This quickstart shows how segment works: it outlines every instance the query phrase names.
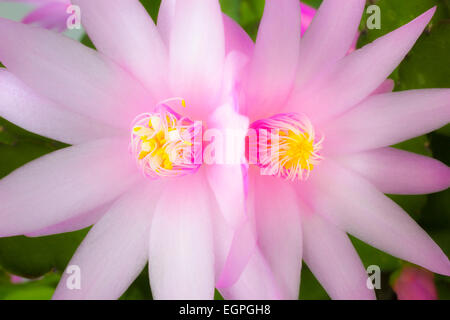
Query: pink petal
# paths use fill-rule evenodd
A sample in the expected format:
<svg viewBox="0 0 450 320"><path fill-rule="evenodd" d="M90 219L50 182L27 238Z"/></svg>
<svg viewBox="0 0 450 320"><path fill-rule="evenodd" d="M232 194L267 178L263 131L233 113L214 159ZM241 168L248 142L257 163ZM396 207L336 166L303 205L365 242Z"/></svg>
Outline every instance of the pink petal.
<svg viewBox="0 0 450 320"><path fill-rule="evenodd" d="M108 212L89 232L68 265L68 270L72 266L78 266L80 271L81 289L69 289L66 284L71 281L72 274L65 271L52 299L118 299L138 275L144 267L148 257L148 237L156 201L159 195L159 187L146 182L123 196L116 202Z"/></svg>
<svg viewBox="0 0 450 320"><path fill-rule="evenodd" d="M276 281L274 275L258 247L256 247L252 255L247 263L238 280L230 287L218 289L226 299L237 299L241 300L246 299L264 300L269 299L281 299L282 296L279 284ZM215 260L216 274L216 278L219 278L229 255L231 245L235 234L235 230L229 226L220 211L215 210L213 215L214 227Z"/></svg>
<svg viewBox="0 0 450 320"><path fill-rule="evenodd" d="M82 23L96 48L130 72L159 100L167 99L168 92L167 83L168 61L168 53L152 20L143 6L138 0L128 1L120 0L116 1L104 0L73 0L72 4L79 5L82 11Z"/></svg>
<svg viewBox="0 0 450 320"><path fill-rule="evenodd" d="M3 69L0 72L0 116L15 124L35 133L60 141L71 144L77 144L104 137L124 136L128 133L104 124L100 122L74 112L60 108L52 102L38 96L12 74Z"/></svg>
<svg viewBox="0 0 450 320"><path fill-rule="evenodd" d="M327 217L342 229L371 245L390 254L424 267L433 272L450 275L450 262L443 252L417 223L395 203L379 191L363 178L329 161L325 160L311 178L313 186L313 194L309 201L314 204L314 209Z"/></svg>
<svg viewBox="0 0 450 320"><path fill-rule="evenodd" d="M236 22L231 18L224 14L223 15L223 20L225 35L225 49L226 53L237 51L241 52L249 57L251 57L253 53L254 47L253 41L243 28Z"/></svg>
<svg viewBox="0 0 450 320"><path fill-rule="evenodd" d="M353 107L373 92L391 73L403 59L412 47L435 12L436 8L432 8L411 22L396 30L376 40L372 43L354 52L328 67L325 71L316 76L292 96L286 110L302 112L308 115L315 124L319 122L341 113ZM324 43L323 38L319 40Z"/></svg>
<svg viewBox="0 0 450 320"><path fill-rule="evenodd" d="M205 1L201 0L177 0L175 14L170 43L170 80L173 94L184 98L193 111L193 118L197 118L212 110L220 88L225 54L225 44L222 14L218 0Z"/></svg>
<svg viewBox="0 0 450 320"><path fill-rule="evenodd" d="M209 164L205 168L206 176L219 206L227 221L233 227L239 224L245 214L245 192L244 169L241 162L245 160L245 137L247 133L249 122L247 118L235 112L233 103L226 103L215 110L208 120L208 128L214 128L217 136L221 136L220 140L215 137L210 137L214 140L215 154L217 157L213 163L209 163L207 158L206 148L204 154L204 161ZM219 160L219 149L223 156ZM206 140L206 133L203 140Z"/></svg>
<svg viewBox="0 0 450 320"><path fill-rule="evenodd" d="M413 90L375 95L366 100L356 108L330 123L324 130L326 138L323 151L329 154L339 154L388 146L427 133L445 125L450 121L450 89L426 89L424 90Z"/></svg>
<svg viewBox="0 0 450 320"><path fill-rule="evenodd" d="M0 236L9 236L30 233L72 218L95 208L112 200L132 186L140 177L128 153L128 142L121 140L105 139L67 148L57 151L33 161L15 171L0 181Z"/></svg>
<svg viewBox="0 0 450 320"><path fill-rule="evenodd" d="M197 172L196 174L175 180L166 187L158 201L150 234L149 261L149 273L153 296L157 299L212 299L214 295L214 259L212 226L209 202L210 194L202 172Z"/></svg>
<svg viewBox="0 0 450 320"><path fill-rule="evenodd" d="M258 118L267 117L267 111L271 108L278 106L285 101L290 90L295 76L295 72L298 62L300 35L300 2L296 0L280 0L276 1L266 1L264 14L260 24L253 57L250 68L248 77L246 101L250 118Z"/></svg>
<svg viewBox="0 0 450 320"><path fill-rule="evenodd" d="M4 19L0 19L0 44L0 61L16 76L36 92L58 104L80 113L103 121L107 123L128 128L129 124L137 114L141 113L154 103L145 90L123 70L94 50L90 49L75 41L57 33Z"/></svg>
<svg viewBox="0 0 450 320"><path fill-rule="evenodd" d="M391 79L386 79L373 93L372 91L372 95L386 93L392 92L395 86L395 82Z"/></svg>
<svg viewBox="0 0 450 320"><path fill-rule="evenodd" d="M300 4L301 10L301 34L302 36L309 27L315 15L317 10L303 3Z"/></svg>
<svg viewBox="0 0 450 320"><path fill-rule="evenodd" d="M168 49L170 47L170 43L171 33L175 16L176 4L177 0L161 0L161 2L158 14L157 23L157 27L161 37Z"/></svg>
<svg viewBox="0 0 450 320"><path fill-rule="evenodd" d="M98 222L111 207L111 203L107 203L87 212L51 226L35 231L26 234L26 236L31 237L38 237L75 231L83 229L93 225Z"/></svg>
<svg viewBox="0 0 450 320"><path fill-rule="evenodd" d="M302 232L298 202L298 198L291 186L284 181L278 178L270 176L262 176L257 173L254 188L256 225L258 236L258 243L262 253L266 258L275 276L277 283L281 286L285 299L298 299L300 284L300 274L302 263Z"/></svg>
<svg viewBox="0 0 450 320"><path fill-rule="evenodd" d="M34 10L23 18L22 22L28 24L36 24L42 27L49 29L53 29L59 32L63 32L67 27L67 22L69 15L66 11L69 5L68 3L64 2L53 1L39 7Z"/></svg>
<svg viewBox="0 0 450 320"><path fill-rule="evenodd" d="M383 148L349 155L339 158L340 163L353 170L368 180L383 193L394 194L423 194L441 191L450 187L450 168L441 162L431 158L404 151L391 148Z"/></svg>
<svg viewBox="0 0 450 320"><path fill-rule="evenodd" d="M321 71L325 67L333 64L346 55L357 33L361 18L365 5L365 0L350 0L344 1L324 0L317 12L311 24L302 39L301 43L299 59L299 65L296 82L296 86L300 87L312 78L316 73Z"/></svg>
<svg viewBox="0 0 450 320"><path fill-rule="evenodd" d="M304 258L305 262L322 285L332 299L349 300L375 299L375 292L367 287L368 275L359 257L346 233L340 230L319 215L312 212L304 205L302 219L304 239Z"/></svg>

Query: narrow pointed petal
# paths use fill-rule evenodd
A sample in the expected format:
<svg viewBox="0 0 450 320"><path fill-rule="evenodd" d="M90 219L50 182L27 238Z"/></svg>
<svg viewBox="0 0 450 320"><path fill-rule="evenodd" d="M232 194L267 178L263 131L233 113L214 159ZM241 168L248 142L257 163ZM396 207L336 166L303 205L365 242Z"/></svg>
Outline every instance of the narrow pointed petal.
<svg viewBox="0 0 450 320"><path fill-rule="evenodd" d="M166 187L158 201L150 234L149 259L149 273L153 296L157 299L214 299L214 259L212 225L209 202L210 195L203 173L199 172L194 175L178 179Z"/></svg>
<svg viewBox="0 0 450 320"><path fill-rule="evenodd" d="M450 121L450 89L425 89L421 90L412 90L376 95L369 98L352 110L328 124L324 132L326 139L324 147L327 153L339 154L377 148L392 145L405 140L428 133L445 125Z"/></svg>
<svg viewBox="0 0 450 320"><path fill-rule="evenodd" d="M225 49L226 53L237 51L241 52L251 58L254 48L254 44L251 38L241 26L231 18L224 14L223 15L223 20L225 35Z"/></svg>
<svg viewBox="0 0 450 320"><path fill-rule="evenodd" d="M303 37L301 43L299 58L299 66L296 81L296 86L300 87L308 81L315 74L319 72L325 67L335 63L346 55L353 42L358 29L365 5L366 0L335 1L337 0L324 0Z"/></svg>
<svg viewBox="0 0 450 320"><path fill-rule="evenodd" d="M436 8L432 8L411 22L380 38L360 49L343 58L316 76L302 87L302 89L292 96L288 104L287 110L306 113L315 124L340 114L356 105L368 96L387 78L403 59L412 47L434 14Z"/></svg>
<svg viewBox="0 0 450 320"><path fill-rule="evenodd" d="M218 94L221 83L222 70L225 57L225 46L223 22L220 6L217 0L206 1L200 0L177 0L174 21L170 41L170 82L174 95L183 97L193 111L193 117L195 118L212 110L213 102L218 98Z"/></svg>
<svg viewBox="0 0 450 320"><path fill-rule="evenodd" d="M368 276L362 263L350 240L344 231L339 230L338 228L319 215L312 212L304 212L302 219L304 239L304 257L305 262L322 285L332 299L347 300L375 300L375 292L367 287Z"/></svg>
<svg viewBox="0 0 450 320"><path fill-rule="evenodd" d="M260 300L279 299L283 298L279 284L276 282L275 277L267 261L262 254L258 247L256 247L239 278L231 287L223 288L218 289L225 299L236 299L240 300L251 299ZM220 277L224 266L227 260L235 233L233 228L228 225L225 219L219 210L214 210L213 218L214 224L214 239L216 279Z"/></svg>
<svg viewBox="0 0 450 320"><path fill-rule="evenodd" d="M31 232L26 234L27 237L38 237L75 231L83 229L93 225L98 222L111 207L111 203L107 203L87 212L88 213L83 213L70 219L64 221L36 231Z"/></svg>
<svg viewBox="0 0 450 320"><path fill-rule="evenodd" d="M105 139L63 149L37 159L18 169L0 181L0 236L7 236L18 235L33 232L64 221L95 208L112 200L124 192L140 179L138 172L128 153L128 142L121 140Z"/></svg>
<svg viewBox="0 0 450 320"><path fill-rule="evenodd" d="M353 170L368 180L383 193L394 194L423 194L441 191L450 187L450 168L443 163L432 158L392 148L382 148L340 157L339 162L345 166Z"/></svg>
<svg viewBox="0 0 450 320"><path fill-rule="evenodd" d="M259 247L266 258L275 276L276 281L280 284L283 294L286 299L298 299L298 295L300 286L300 277L302 261L302 231L300 219L300 211L298 205L298 198L291 186L281 179L274 177L257 175L256 181L254 186L255 190L255 216Z"/></svg>
<svg viewBox="0 0 450 320"><path fill-rule="evenodd" d="M48 29L54 30L59 32L63 32L67 27L67 19L69 18L69 14L66 11L69 5L64 2L52 1L37 8L31 12L26 16L21 21L26 24L35 24Z"/></svg>
<svg viewBox="0 0 450 320"><path fill-rule="evenodd" d="M73 5L79 5L82 11L82 21L83 25L98 51L103 53L123 67L132 74L159 100L167 99L167 89L168 53L162 40L150 16L138 0L118 0L114 1L104 0L72 0Z"/></svg>
<svg viewBox="0 0 450 320"><path fill-rule="evenodd" d="M363 178L335 164L328 160L326 164L324 160L319 171L311 179L316 191L310 199L314 206L314 210L327 217L340 228L369 244L392 255L419 265L433 272L450 275L450 262L444 253L415 221L394 202L383 194ZM336 183L340 185L336 189Z"/></svg>
<svg viewBox="0 0 450 320"><path fill-rule="evenodd" d="M395 82L391 79L386 79L373 93L372 91L372 95L379 94L387 93L392 92L395 86Z"/></svg>
<svg viewBox="0 0 450 320"><path fill-rule="evenodd" d="M266 1L265 5L264 14L259 29L253 56L248 77L246 103L251 118L261 118L267 115L268 110L284 102L291 89L298 63L300 43L300 2L296 0L281 0L277 1Z"/></svg>
<svg viewBox="0 0 450 320"><path fill-rule="evenodd" d="M159 187L146 182L137 189L132 190L121 197L104 216L90 231L69 263L67 270L72 266L78 266L80 271L81 289L71 289L66 285L71 282L72 273L65 272L62 277L52 299L83 299L87 300L98 299L104 300L108 299L118 299L139 274L146 264L148 257L148 239L154 207L159 194Z"/></svg>
<svg viewBox="0 0 450 320"><path fill-rule="evenodd" d="M117 129L93 119L59 107L52 102L38 96L11 73L3 69L0 72L0 116L13 123L25 129L40 135L56 140L71 144L77 144L101 138L119 136L125 136L128 132Z"/></svg>
<svg viewBox="0 0 450 320"><path fill-rule="evenodd" d="M175 16L176 4L177 0L162 0L161 3L158 14L157 23L157 27L161 37L167 48L170 48L170 43L171 33Z"/></svg>
<svg viewBox="0 0 450 320"><path fill-rule="evenodd" d="M127 128L136 115L143 112L148 105L154 104L153 100L140 84L121 68L99 53L79 43L60 34L47 30L30 26L5 19L0 19L0 44L0 60L7 68L11 72L37 93L51 100L57 104L84 115L92 117L113 125Z"/></svg>

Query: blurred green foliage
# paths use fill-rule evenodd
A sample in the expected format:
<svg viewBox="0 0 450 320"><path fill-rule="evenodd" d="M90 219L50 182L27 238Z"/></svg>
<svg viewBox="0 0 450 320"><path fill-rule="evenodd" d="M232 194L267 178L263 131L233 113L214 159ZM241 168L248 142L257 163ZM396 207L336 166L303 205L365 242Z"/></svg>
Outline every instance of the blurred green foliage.
<svg viewBox="0 0 450 320"><path fill-rule="evenodd" d="M380 0L368 1L366 5L377 4L381 9L381 30L368 30L365 24L367 13L363 16L360 27L361 33L358 43L358 48L365 45L408 22L426 10L437 5L437 12L428 28L405 59L390 77L396 81L395 91L424 88L450 88L450 0ZM0 239L0 299L49 299L65 266L88 230L82 230L77 232L38 238L14 237ZM26 163L45 154L67 146L61 143L28 132L0 118L0 178ZM415 196L390 196L414 218L446 252L450 252L450 190L434 194ZM365 266L379 265L383 271L383 287L377 294L379 299L391 299L395 296L388 282L402 266L404 262L372 247L355 238L350 237ZM397 148L429 156L433 156L449 165L450 161L450 130L448 126L433 133L398 144ZM258 27L264 8L264 0L221 0L222 10L240 24L252 38L256 39ZM328 295L315 278L305 263L302 268L300 299L329 299ZM120 299L152 299L148 278L148 269L146 268ZM450 299L450 281L448 277L436 276L436 283L440 298ZM140 0L156 22L160 0ZM10 273L33 279L19 284L12 284L9 277ZM306 0L303 2L317 8L320 4L321 0ZM95 47L86 35L81 42L91 48ZM216 291L215 299L223 299L220 293Z"/></svg>

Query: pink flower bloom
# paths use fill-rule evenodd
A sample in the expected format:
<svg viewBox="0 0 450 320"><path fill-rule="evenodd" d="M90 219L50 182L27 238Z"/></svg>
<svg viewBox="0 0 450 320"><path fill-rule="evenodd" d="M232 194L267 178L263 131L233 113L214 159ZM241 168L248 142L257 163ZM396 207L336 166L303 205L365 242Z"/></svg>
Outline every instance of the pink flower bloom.
<svg viewBox="0 0 450 320"><path fill-rule="evenodd" d="M434 284L434 277L432 273L426 270L419 268L411 266L407 266L402 269L400 274L394 283L393 288L396 293L399 300L437 300L438 298L436 288Z"/></svg>
<svg viewBox="0 0 450 320"><path fill-rule="evenodd" d="M173 161L168 151L184 151L191 139L198 136L193 122L199 120L208 128L239 127L246 133L248 122L231 110L227 98L233 76L233 51L244 51L251 47L245 33L230 19L222 16L218 1L188 0L162 1L157 27L137 0L73 0L83 11L83 24L99 52L56 33L0 18L0 61L8 68L0 71L0 116L28 130L72 145L29 163L0 181L0 236L26 235L37 236L70 231L94 225L68 265L79 266L81 273L81 290L69 290L66 285L69 275L65 273L54 295L55 299L117 299L141 271L148 259L153 296L158 299L177 298L200 299L213 298L215 282L220 273L231 242L233 229L219 209L238 212L243 205L243 185L240 173L235 175L235 165L199 167ZM227 297L246 297L249 284L259 281L259 274L268 271L257 262L250 268L251 278L223 294Z"/></svg>
<svg viewBox="0 0 450 320"><path fill-rule="evenodd" d="M36 24L42 27L49 29L55 30L61 32L65 30L67 26L67 20L69 17L67 10L70 5L70 0L0 0L6 2L11 2L26 3L31 5L35 8L30 13L23 18L22 22L28 24Z"/></svg>
<svg viewBox="0 0 450 320"><path fill-rule="evenodd" d="M448 123L450 118L450 89L415 90L392 93L393 82L386 79L407 54L430 20L435 10L431 9L409 23L366 46L348 55L364 9L365 0L338 1L324 0L308 30L300 42L300 6L297 0L267 1L251 60L241 71L238 109L250 119L249 146L248 198L249 216L237 235L218 285L225 288L235 283L254 250L263 254L277 286L271 289L272 298L298 298L301 264L303 259L333 299L375 299L374 292L366 287L367 274L346 233L351 234L371 245L398 257L422 266L436 273L450 275L450 264L448 258L426 233L396 204L383 194L421 194L444 190L450 186L450 168L434 159L387 147L399 142L427 133ZM264 138L265 129L275 133Z"/></svg>

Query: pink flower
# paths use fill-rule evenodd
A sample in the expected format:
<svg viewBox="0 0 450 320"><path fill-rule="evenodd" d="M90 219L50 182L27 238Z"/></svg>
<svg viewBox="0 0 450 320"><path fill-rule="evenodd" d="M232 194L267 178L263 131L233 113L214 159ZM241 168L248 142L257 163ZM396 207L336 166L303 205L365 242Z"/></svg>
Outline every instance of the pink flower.
<svg viewBox="0 0 450 320"><path fill-rule="evenodd" d="M434 277L432 273L426 270L419 268L411 266L405 266L401 271L400 275L395 280L393 287L396 293L399 300L438 300L436 288L434 284Z"/></svg>
<svg viewBox="0 0 450 320"><path fill-rule="evenodd" d="M246 130L249 124L231 110L227 99L233 72L231 51L244 50L247 44L240 41L246 34L230 19L222 16L218 1L188 0L162 1L157 28L138 0L73 0L83 11L83 24L99 52L56 33L0 18L0 61L8 68L0 71L0 116L28 130L73 145L30 162L0 181L0 236L26 235L37 236L70 231L94 225L68 265L80 267L81 290L69 290L66 284L71 275L65 272L54 295L55 299L117 299L142 270L146 262L150 261L150 280L154 297L160 299L175 298L202 299L213 298L215 282L223 266L220 261L225 259L234 231L219 209L238 210L243 203L242 179L240 175L227 174L227 168L214 165L206 167L176 161L170 156L183 154L199 135L194 121L200 120L207 128L239 126ZM245 285L236 285L228 297L246 296ZM256 269L253 282L258 282Z"/></svg>
<svg viewBox="0 0 450 320"><path fill-rule="evenodd" d="M36 24L42 27L49 29L55 30L61 32L65 30L67 26L67 20L69 17L67 10L70 5L70 0L0 0L2 1L25 3L30 4L34 9L27 15L23 18L22 22L28 24Z"/></svg>
<svg viewBox="0 0 450 320"><path fill-rule="evenodd" d="M433 272L450 275L450 264L448 258L426 233L396 204L383 194L421 194L444 190L450 186L450 169L444 164L431 158L387 147L398 142L422 135L447 124L450 118L450 89L415 90L392 93L393 82L386 79L407 54L434 14L434 7L409 23L347 56L365 6L365 0L338 1L324 0L308 30L300 41L300 6L297 0L267 1L251 60L241 72L237 108L250 119L249 144L248 200L249 214L238 233L218 285L224 289L237 281L248 260L252 261L252 249L262 254L272 273L261 279L261 292L266 279L275 279L275 287L265 286L265 293L268 297L297 299L302 258L333 299L375 299L374 291L367 289L367 274L346 233L351 234L371 245L398 257L422 266ZM261 297L262 293L255 293L255 297Z"/></svg>

